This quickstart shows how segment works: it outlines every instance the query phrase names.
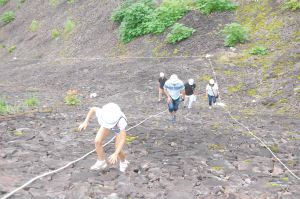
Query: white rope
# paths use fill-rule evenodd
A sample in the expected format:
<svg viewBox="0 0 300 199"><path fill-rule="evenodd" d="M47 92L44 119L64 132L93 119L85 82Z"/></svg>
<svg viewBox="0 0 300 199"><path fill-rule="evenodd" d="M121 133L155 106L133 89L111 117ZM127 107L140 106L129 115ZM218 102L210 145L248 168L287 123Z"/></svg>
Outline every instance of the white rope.
<svg viewBox="0 0 300 199"><path fill-rule="evenodd" d="M223 107L223 108L225 111L230 117L233 120L248 131L250 135L251 135L261 143L272 155L284 168L286 168L289 173L298 180L300 181L300 177L299 177L284 164L273 152L267 145L263 140L258 137L253 133L251 131L247 126L240 122L235 118L232 115L230 111ZM210 56L206 56L206 57L209 61L211 70L212 70L216 83L217 81L217 77L213 66L210 59ZM221 102L221 97L219 97L219 98Z"/></svg>
<svg viewBox="0 0 300 199"><path fill-rule="evenodd" d="M81 157L75 160L68 163L64 166L52 171L50 171L35 177L27 182L21 186L15 189L0 199L6 199L8 198L17 192L21 190L33 182L41 178L58 172L83 159L89 155L95 152L95 149L87 153ZM167 111L168 110L164 110L154 115L151 115L137 124L127 129L126 131L129 131L134 128L140 125L146 121L153 117L155 117ZM104 147L113 141L116 136L114 136L106 143L102 146Z"/></svg>

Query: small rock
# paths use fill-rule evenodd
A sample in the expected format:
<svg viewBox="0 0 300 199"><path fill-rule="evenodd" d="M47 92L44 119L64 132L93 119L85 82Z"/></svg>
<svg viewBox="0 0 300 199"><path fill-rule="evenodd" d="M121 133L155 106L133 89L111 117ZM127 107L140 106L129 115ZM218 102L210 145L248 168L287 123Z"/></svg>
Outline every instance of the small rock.
<svg viewBox="0 0 300 199"><path fill-rule="evenodd" d="M177 145L175 142L171 142L170 144L173 148L174 147Z"/></svg>
<svg viewBox="0 0 300 199"><path fill-rule="evenodd" d="M94 98L97 97L97 93L91 93L90 96L90 98Z"/></svg>

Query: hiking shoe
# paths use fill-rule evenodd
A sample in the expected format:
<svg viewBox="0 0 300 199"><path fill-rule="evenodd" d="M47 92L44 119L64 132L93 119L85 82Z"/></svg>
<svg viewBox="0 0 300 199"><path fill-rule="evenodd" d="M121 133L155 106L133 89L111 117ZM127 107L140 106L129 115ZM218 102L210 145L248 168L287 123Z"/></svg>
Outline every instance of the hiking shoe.
<svg viewBox="0 0 300 199"><path fill-rule="evenodd" d="M97 161L93 166L92 165L90 169L93 170L102 170L106 168L107 166L107 164L105 160L97 160Z"/></svg>
<svg viewBox="0 0 300 199"><path fill-rule="evenodd" d="M209 109L212 109L211 105L210 107L209 105Z"/></svg>
<svg viewBox="0 0 300 199"><path fill-rule="evenodd" d="M176 122L176 118L175 114L172 118L172 122L175 123Z"/></svg>
<svg viewBox="0 0 300 199"><path fill-rule="evenodd" d="M120 161L120 166L119 170L122 172L125 172L128 166L129 162L126 160L122 161L124 162Z"/></svg>

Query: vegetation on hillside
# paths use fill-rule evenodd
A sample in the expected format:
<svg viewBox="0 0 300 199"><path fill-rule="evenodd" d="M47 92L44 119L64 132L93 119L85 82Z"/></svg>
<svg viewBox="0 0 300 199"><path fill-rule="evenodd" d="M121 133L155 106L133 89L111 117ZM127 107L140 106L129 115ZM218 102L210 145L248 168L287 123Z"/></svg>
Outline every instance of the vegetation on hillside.
<svg viewBox="0 0 300 199"><path fill-rule="evenodd" d="M8 24L14 20L16 16L14 12L12 11L6 11L0 16L2 17L0 17L2 21L6 24Z"/></svg>
<svg viewBox="0 0 300 199"><path fill-rule="evenodd" d="M236 5L230 2L230 0L196 0L197 8L202 13L208 15L206 14L210 14L213 12L220 12L229 10L234 10L238 7Z"/></svg>
<svg viewBox="0 0 300 199"><path fill-rule="evenodd" d="M176 23L172 28L171 32L167 35L166 39L168 43L174 44L191 36L196 30L192 28L189 28L187 27L182 24Z"/></svg>

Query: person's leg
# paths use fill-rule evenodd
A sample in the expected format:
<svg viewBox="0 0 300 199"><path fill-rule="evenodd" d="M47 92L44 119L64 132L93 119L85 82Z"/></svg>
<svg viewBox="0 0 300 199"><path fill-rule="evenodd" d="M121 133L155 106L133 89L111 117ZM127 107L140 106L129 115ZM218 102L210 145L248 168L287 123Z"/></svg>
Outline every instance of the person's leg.
<svg viewBox="0 0 300 199"><path fill-rule="evenodd" d="M180 103L180 99L176 99L178 100L173 100L174 107L173 118L173 122L177 121L176 120L176 112L178 109Z"/></svg>
<svg viewBox="0 0 300 199"><path fill-rule="evenodd" d="M188 107L189 109L192 108L192 104L194 100L194 95L190 95L189 98Z"/></svg>
<svg viewBox="0 0 300 199"><path fill-rule="evenodd" d="M105 157L103 147L103 142L108 135L109 133L109 129L102 127L101 127L96 136L95 141L95 146L98 160L105 160Z"/></svg>
<svg viewBox="0 0 300 199"><path fill-rule="evenodd" d="M123 150L122 149L118 155L119 160L123 162L125 159L125 154ZM115 148L117 148L120 142L120 138L121 140L119 133L116 137L115 144Z"/></svg>
<svg viewBox="0 0 300 199"><path fill-rule="evenodd" d="M162 90L159 86L158 88L159 95L158 100L159 101L161 101L162 95Z"/></svg>
<svg viewBox="0 0 300 199"><path fill-rule="evenodd" d="M216 102L216 97L214 96L212 96L212 101L214 105Z"/></svg>
<svg viewBox="0 0 300 199"><path fill-rule="evenodd" d="M188 102L190 99L188 95L185 95L184 103L184 107L187 107L185 106L189 103Z"/></svg>
<svg viewBox="0 0 300 199"><path fill-rule="evenodd" d="M213 106L212 105L212 98L213 96L208 95L209 107Z"/></svg>

